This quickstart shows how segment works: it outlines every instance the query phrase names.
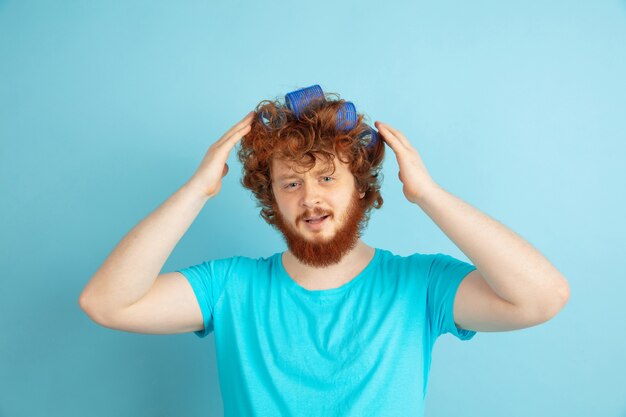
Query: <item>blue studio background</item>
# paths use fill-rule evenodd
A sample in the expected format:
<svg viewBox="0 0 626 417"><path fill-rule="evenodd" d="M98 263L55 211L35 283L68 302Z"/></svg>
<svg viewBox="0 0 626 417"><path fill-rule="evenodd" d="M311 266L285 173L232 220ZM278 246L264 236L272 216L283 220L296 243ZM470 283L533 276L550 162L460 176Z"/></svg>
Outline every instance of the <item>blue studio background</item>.
<svg viewBox="0 0 626 417"><path fill-rule="evenodd" d="M539 249L570 281L571 301L553 320L538 326L512 332L480 333L467 343L445 334L435 346L426 403L426 417L626 416L625 226L626 86L626 1L394 1L247 2L243 1L0 1L0 417L77 416L222 416L213 335L201 340L192 334L148 335L109 330L92 322L78 306L78 295L114 247L130 229L162 203L193 174L209 146L259 102L314 84L355 103L358 111L400 129L417 148L433 178L444 188L511 228ZM231 151L230 170L217 197L209 201L163 267L163 273L214 258L238 255L264 257L285 249L281 236L262 221L251 194L240 186L241 166ZM364 241L400 254L444 252L463 260L469 260L418 207L405 200L393 151L388 147L384 167L383 208L373 213Z"/></svg>

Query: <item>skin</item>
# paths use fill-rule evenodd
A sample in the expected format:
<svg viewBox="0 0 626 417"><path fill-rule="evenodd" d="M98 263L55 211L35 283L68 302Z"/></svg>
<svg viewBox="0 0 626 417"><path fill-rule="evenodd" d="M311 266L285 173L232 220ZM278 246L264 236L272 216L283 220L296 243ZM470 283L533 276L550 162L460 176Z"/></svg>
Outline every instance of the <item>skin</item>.
<svg viewBox="0 0 626 417"><path fill-rule="evenodd" d="M570 298L568 282L553 265L531 245L511 230L445 190L432 181L417 151L400 131L386 124L375 122L383 141L395 151L400 171L398 175L404 186L403 191L409 201L419 206L474 264L477 269L469 273L459 286L454 302L454 319L458 327L482 332L514 330L532 326L548 320L559 312ZM228 173L227 156L234 146L249 131L255 112L250 112L210 147L193 177L163 204L128 233L98 270L81 295L80 305L96 321L108 327L163 332L165 324L177 333L191 330L189 325L181 329L182 316L173 321L171 311L180 309L180 299L170 296L170 285L178 285L169 274L159 274L172 250L208 200L220 192L222 178ZM293 234L292 246L338 242L340 250L330 252L328 258L339 262L325 265L303 263L309 255L297 257L291 250L284 253L283 263L289 275L308 289L335 288L352 279L372 260L374 250L358 239L352 248L354 229L346 225L359 217L350 206L356 196L361 197L345 167L337 160L338 181L328 181L311 172L300 177L293 193L275 188L277 209L284 221L284 232ZM331 221L317 232L303 228L301 218L321 212L332 214Z"/></svg>
<svg viewBox="0 0 626 417"><path fill-rule="evenodd" d="M378 120L375 124L382 140L394 151L399 167L398 177L403 184L403 192L408 201L420 207L472 262L477 267L462 282L457 292L454 307L455 322L463 328L479 331L503 331L524 328L549 320L561 310L569 299L569 285L564 276L532 245L508 228L439 186L430 176L418 152L402 132ZM310 172L299 178L301 183L293 195L274 187L278 211L284 220L283 232L293 232L294 242L327 242L342 231L351 196L355 187L353 180L327 186ZM310 288L334 288L352 279L367 265L373 256L374 250L358 239L355 246L344 253L339 262L328 265L304 263L312 259L306 256L296 257L291 249L283 254L283 263L290 276L303 286ZM231 129L210 148L191 182L191 187L199 187L207 197L212 197L219 192L222 177L229 171L225 162L232 147L250 130L252 112ZM323 231L313 232L302 227L301 218L320 212L331 212L332 218ZM335 158L336 165L340 174L345 167ZM339 234L340 241L350 242L350 237Z"/></svg>
<svg viewBox="0 0 626 417"><path fill-rule="evenodd" d="M560 311L569 299L569 286L564 276L537 250L528 242L501 223L445 190L432 180L418 152L402 132L378 120L375 124L385 142L395 153L399 167L398 177L403 184L403 192L408 201L419 206L474 264L477 269L469 274L458 289L454 307L455 322L463 328L481 331L501 331L528 327L550 319Z"/></svg>
<svg viewBox="0 0 626 417"><path fill-rule="evenodd" d="M278 223L277 227L293 250L285 251L282 259L284 267L290 276L301 285L309 289L324 289L337 287L349 281L365 268L374 256L375 249L363 243L356 231L362 219L361 210L354 206L350 207L350 195L354 200L362 198L364 194L356 192L354 178L345 164L335 158L336 174L339 182L331 181L332 185L313 187L312 175L318 167L317 165L302 178L304 186L294 193L274 189L276 209ZM252 111L232 127L210 147L187 186L209 199L214 197L220 192L223 178L230 171L226 161L232 149L250 129L252 121L256 113ZM303 228L303 219L312 215L319 215L321 211L332 216L318 233ZM289 165L284 161L274 160L272 174L280 175L286 173L280 169L289 170ZM299 207L297 196L305 193L304 201ZM316 195L317 202L310 203L310 195ZM328 192L329 188L335 190L332 194ZM315 257L311 253L323 255Z"/></svg>
<svg viewBox="0 0 626 417"><path fill-rule="evenodd" d="M364 210L361 200L365 194L357 190L354 178L347 165L335 158L335 171L318 158L315 166L307 172L301 172L305 169L297 166L294 171L291 164L281 159L272 159L272 187L275 198L276 227L282 234L289 249L282 256L283 265L291 277L302 286L308 289L325 289L339 287L354 278L372 260L375 250L360 239L360 232L364 217ZM311 216L330 215L319 227L311 227L305 220Z"/></svg>

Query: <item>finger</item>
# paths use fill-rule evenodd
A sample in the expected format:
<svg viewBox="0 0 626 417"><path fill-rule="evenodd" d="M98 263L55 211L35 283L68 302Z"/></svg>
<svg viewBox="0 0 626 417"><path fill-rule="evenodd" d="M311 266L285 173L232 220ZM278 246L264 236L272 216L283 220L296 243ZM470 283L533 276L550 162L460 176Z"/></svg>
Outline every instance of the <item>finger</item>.
<svg viewBox="0 0 626 417"><path fill-rule="evenodd" d="M245 115L235 126L242 125L251 124L249 123L253 120L253 116L257 113L255 111L251 111Z"/></svg>
<svg viewBox="0 0 626 417"><path fill-rule="evenodd" d="M252 126L248 125L239 130L233 134L233 135L228 142L232 144L231 147L233 146L243 138L246 134L250 132Z"/></svg>
<svg viewBox="0 0 626 417"><path fill-rule="evenodd" d="M394 152L399 153L403 151L404 146L398 138L394 135L382 124L377 124L378 129L386 143L391 147Z"/></svg>
<svg viewBox="0 0 626 417"><path fill-rule="evenodd" d="M249 113L242 119L236 124L229 129L220 139L220 141L223 139L228 140L231 136L233 134L240 129L241 129L247 126L250 126L253 119L254 114L257 114L253 111Z"/></svg>
<svg viewBox="0 0 626 417"><path fill-rule="evenodd" d="M216 142L216 146L226 146L230 148L246 134L251 130L251 125L247 124L239 127L238 129L228 132L221 138Z"/></svg>
<svg viewBox="0 0 626 417"><path fill-rule="evenodd" d="M226 154L230 153L233 148L241 139L246 134L250 131L251 127L247 126L235 132L225 141L218 145L218 149L219 149Z"/></svg>
<svg viewBox="0 0 626 417"><path fill-rule="evenodd" d="M389 132L401 142L403 146L404 146L410 149L411 145L407 138L403 135L401 131L398 130L387 124L379 122L381 126L388 130Z"/></svg>

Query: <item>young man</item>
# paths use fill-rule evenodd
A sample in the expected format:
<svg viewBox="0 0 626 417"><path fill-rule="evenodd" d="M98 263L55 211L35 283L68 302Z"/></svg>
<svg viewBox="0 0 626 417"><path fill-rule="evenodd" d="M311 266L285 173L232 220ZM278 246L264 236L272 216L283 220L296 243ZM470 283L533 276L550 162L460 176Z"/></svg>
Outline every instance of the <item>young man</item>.
<svg viewBox="0 0 626 417"><path fill-rule="evenodd" d="M551 319L566 303L570 294L567 281L549 261L515 233L438 186L428 173L417 151L400 131L378 121L376 125L384 142L371 149L362 148L353 135L331 131L337 104L328 103L303 123L287 114L287 123L266 131L252 111L210 147L194 176L164 203L138 224L116 247L82 292L79 304L94 321L106 327L133 332L158 334L192 332L203 338L214 330L220 382L226 416L422 416L432 349L438 336L449 333L462 340L469 340L479 331L506 331L533 326ZM263 219L282 233L289 250L259 260L240 256L206 261L171 273L160 274L163 264L206 202L219 193L229 151L244 137L239 155L244 167L243 185L253 191L261 206ZM360 237L370 209L382 206L377 177L386 143L396 153L405 197L423 210L474 263L469 264L444 254L415 254L405 257L365 244Z"/></svg>

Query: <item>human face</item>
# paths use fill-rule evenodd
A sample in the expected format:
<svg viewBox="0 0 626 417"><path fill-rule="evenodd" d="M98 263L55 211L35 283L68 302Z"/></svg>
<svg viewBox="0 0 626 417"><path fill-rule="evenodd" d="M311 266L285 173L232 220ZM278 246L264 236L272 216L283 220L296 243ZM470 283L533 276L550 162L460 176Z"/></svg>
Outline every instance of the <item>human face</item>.
<svg viewBox="0 0 626 417"><path fill-rule="evenodd" d="M364 211L361 200L365 194L357 191L354 178L347 165L335 158L335 170L333 174L332 162L328 164L318 158L314 167L309 171L302 173L305 168L291 165L284 160L276 159L272 160L272 187L275 199L274 208L276 215L275 227L282 233L291 253L304 264L316 267L323 267L338 263L358 242L361 227L364 216ZM326 218L320 221L306 221L321 216Z"/></svg>

